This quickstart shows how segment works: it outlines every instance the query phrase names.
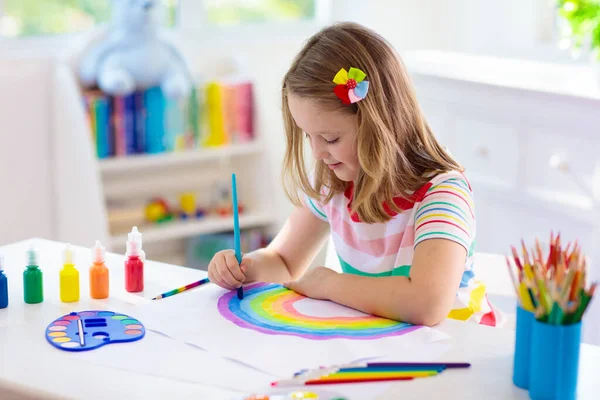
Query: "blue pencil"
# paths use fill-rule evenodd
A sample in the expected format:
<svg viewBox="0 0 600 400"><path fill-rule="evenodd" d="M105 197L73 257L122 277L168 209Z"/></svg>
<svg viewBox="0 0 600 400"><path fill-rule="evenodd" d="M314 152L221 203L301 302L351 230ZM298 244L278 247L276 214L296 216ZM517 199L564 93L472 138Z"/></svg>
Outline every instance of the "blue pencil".
<svg viewBox="0 0 600 400"><path fill-rule="evenodd" d="M236 176L234 172L232 175L232 200L234 223L234 235L235 253L238 264L241 264L242 258L241 252L239 220L238 211L237 189L236 182ZM241 285L237 290L237 296L239 300L243 299L244 295L243 287Z"/></svg>

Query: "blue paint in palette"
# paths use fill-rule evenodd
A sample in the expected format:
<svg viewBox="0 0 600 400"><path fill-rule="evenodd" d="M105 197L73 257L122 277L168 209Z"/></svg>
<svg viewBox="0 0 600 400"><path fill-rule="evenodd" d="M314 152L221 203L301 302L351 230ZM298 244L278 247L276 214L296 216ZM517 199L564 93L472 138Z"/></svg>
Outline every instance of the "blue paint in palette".
<svg viewBox="0 0 600 400"><path fill-rule="evenodd" d="M108 344L137 341L145 336L145 328L140 321L127 315L103 310L87 310L78 312L72 312L53 321L46 329L45 336L49 343L59 349L69 351L81 351L92 350Z"/></svg>

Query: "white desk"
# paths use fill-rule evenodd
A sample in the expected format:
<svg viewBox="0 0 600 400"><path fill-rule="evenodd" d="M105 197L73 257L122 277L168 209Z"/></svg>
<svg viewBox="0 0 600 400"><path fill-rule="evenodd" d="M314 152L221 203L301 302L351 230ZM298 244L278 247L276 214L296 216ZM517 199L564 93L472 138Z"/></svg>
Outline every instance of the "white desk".
<svg viewBox="0 0 600 400"><path fill-rule="evenodd" d="M141 360L161 360L168 368L158 368L152 372L135 372L124 368L118 369L90 362L93 351L80 353L58 351L47 343L44 334L45 327L54 319L73 310L96 309L109 309L135 316L136 307L157 294L201 278L205 274L201 271L146 261L146 289L143 297L124 292L123 255L107 254L107 264L111 271L111 297L105 300L89 300L87 269L90 264L89 249L77 248L77 265L81 275L81 299L78 303L64 304L59 301L58 272L61 267L62 244L43 240L34 240L42 255L40 264L44 274L45 301L37 305L24 304L22 296L22 272L25 267L25 251L33 241L21 242L0 248L5 257L6 271L9 281L10 303L7 309L0 310L0 399L23 398L69 398L84 399L157 398L232 399L244 397L242 392L215 387L216 384L200 384L189 378L198 367L198 360L204 352L151 332L144 339L124 346L134 359L139 356ZM501 399L528 399L528 394L512 385L512 355L514 332L507 329L490 328L449 320L437 327L450 335L450 350L441 357L445 361L467 361L473 363L470 371L447 371L434 378L376 386L383 393L377 399L422 399L427 398L472 399L496 398ZM600 348L589 345L582 345L579 389L580 399L597 399L600 391ZM249 369L256 382L256 389L267 388L270 377ZM177 376L178 371L184 372L186 376ZM342 385L336 385L335 390L340 391ZM224 374L230 373L230 369L224 369Z"/></svg>

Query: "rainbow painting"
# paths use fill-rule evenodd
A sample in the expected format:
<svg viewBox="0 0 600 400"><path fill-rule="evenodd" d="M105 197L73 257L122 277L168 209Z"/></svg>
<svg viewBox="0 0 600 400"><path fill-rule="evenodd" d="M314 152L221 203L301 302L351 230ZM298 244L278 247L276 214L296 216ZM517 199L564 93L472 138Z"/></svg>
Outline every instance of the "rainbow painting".
<svg viewBox="0 0 600 400"><path fill-rule="evenodd" d="M245 295L243 300L238 299L235 290L220 297L218 301L218 310L223 317L241 327L272 335L290 335L313 340L344 339L367 340L402 335L421 328L418 326L365 314L353 316L312 316L302 312L295 305L306 297L277 284L258 283L244 287Z"/></svg>

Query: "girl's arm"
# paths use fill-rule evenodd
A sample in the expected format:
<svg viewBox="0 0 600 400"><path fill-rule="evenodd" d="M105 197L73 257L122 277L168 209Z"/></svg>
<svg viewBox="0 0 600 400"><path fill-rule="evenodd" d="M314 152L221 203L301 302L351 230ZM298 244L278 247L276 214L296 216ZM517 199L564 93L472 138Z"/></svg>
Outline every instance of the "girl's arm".
<svg viewBox="0 0 600 400"><path fill-rule="evenodd" d="M286 287L313 298L329 300L374 315L418 325L432 326L442 321L448 314L454 301L464 269L465 258L467 253L464 247L450 240L436 238L422 241L416 246L410 276L371 277L340 273L324 267L313 268L297 281L285 283Z"/></svg>
<svg viewBox="0 0 600 400"><path fill-rule="evenodd" d="M317 218L307 209L303 207L298 207L292 213L281 230L267 247L244 255L242 265L247 265L247 270L244 282L258 281L280 283L298 279L304 273L318 253L327 239L329 231L329 224Z"/></svg>
<svg viewBox="0 0 600 400"><path fill-rule="evenodd" d="M380 277L368 277L349 274L327 274L329 282L325 285L328 289L327 298L333 301L367 313L414 324L432 326L442 321L448 314L456 297L463 271L467 254L465 248L457 243L446 239L429 239L419 243L415 249L414 257L409 277L400 276Z"/></svg>

